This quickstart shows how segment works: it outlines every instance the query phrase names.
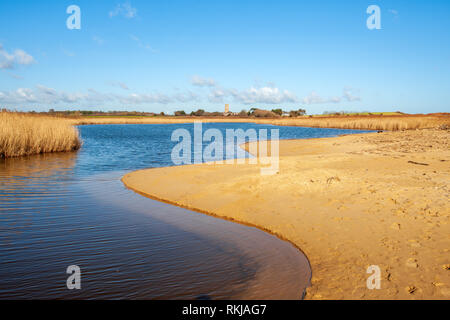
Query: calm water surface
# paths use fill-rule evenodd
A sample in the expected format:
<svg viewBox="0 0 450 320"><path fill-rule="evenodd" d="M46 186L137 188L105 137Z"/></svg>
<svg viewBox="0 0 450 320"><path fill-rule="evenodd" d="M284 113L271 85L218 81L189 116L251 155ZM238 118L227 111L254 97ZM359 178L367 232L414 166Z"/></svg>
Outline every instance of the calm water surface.
<svg viewBox="0 0 450 320"><path fill-rule="evenodd" d="M175 143L170 141L172 130L182 127L192 131L193 124L178 125L113 125L83 126L79 127L84 143L83 148L75 153L50 154L13 159L0 160L0 299L54 299L199 299L299 299L308 285L311 274L306 257L290 244L260 230L175 207L146 198L126 189L120 181L123 174L131 170L172 165L169 155ZM280 138L284 139L332 136L362 131L289 127L249 124L203 124L204 129L218 128L224 132L228 128L280 129ZM66 285L66 267L77 264L82 270L81 290L67 290Z"/></svg>

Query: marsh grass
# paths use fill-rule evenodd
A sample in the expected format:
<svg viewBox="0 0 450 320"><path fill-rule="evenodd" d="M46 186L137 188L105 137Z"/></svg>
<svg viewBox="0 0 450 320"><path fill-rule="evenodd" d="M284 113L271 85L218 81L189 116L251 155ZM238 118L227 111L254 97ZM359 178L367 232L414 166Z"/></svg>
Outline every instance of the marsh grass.
<svg viewBox="0 0 450 320"><path fill-rule="evenodd" d="M0 158L6 158L53 152L73 151L79 149L81 145L78 130L66 119L37 115L8 112L0 112Z"/></svg>
<svg viewBox="0 0 450 320"><path fill-rule="evenodd" d="M357 116L328 116L314 117L306 116L295 118L276 118L272 119L225 117L138 117L134 118L124 117L56 117L37 114L10 112L0 112L0 158L5 158L52 152L74 151L80 148L81 142L78 131L75 126L93 124L149 124L188 123L198 121L218 123L223 122L240 123L247 122L278 125L329 128L380 130L392 131L431 128L436 128L444 126L450 126L450 114L430 115L401 115L383 116L379 115Z"/></svg>
<svg viewBox="0 0 450 320"><path fill-rule="evenodd" d="M438 116L418 115L408 116L403 116L336 116L315 118L313 117L304 117L292 119L286 119L274 120L271 124L284 125L293 125L310 127L327 128L352 129L375 130L395 131L402 130L410 130L440 127L441 125L450 124L450 116Z"/></svg>
<svg viewBox="0 0 450 320"><path fill-rule="evenodd" d="M392 131L431 128L438 127L441 125L450 125L450 115L444 115L439 116L429 115L394 115L390 116L372 115L368 116L331 116L311 117L307 116L295 118L272 118L274 119L221 117L148 117L134 118L104 117L100 118L90 117L82 117L70 120L76 125L89 124L147 124L180 123L190 123L196 121L215 123L225 122L238 123L247 122L265 124L327 128L350 129L373 130L381 130Z"/></svg>

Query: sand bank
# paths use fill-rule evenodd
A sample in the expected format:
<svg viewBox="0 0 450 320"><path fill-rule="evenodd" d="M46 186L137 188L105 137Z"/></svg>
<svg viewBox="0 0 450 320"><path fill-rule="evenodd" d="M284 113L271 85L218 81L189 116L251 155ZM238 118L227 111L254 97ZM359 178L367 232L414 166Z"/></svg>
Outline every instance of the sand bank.
<svg viewBox="0 0 450 320"><path fill-rule="evenodd" d="M334 138L280 141L280 173L272 176L261 176L258 165L216 165L206 164L141 170L128 174L122 179L126 186L149 196L198 211L258 226L292 242L306 253L312 266L312 286L308 290L306 299L450 299L450 217L449 194L450 168L450 130L414 130L345 136ZM371 264L381 267L381 289L370 290L366 288L367 269Z"/></svg>

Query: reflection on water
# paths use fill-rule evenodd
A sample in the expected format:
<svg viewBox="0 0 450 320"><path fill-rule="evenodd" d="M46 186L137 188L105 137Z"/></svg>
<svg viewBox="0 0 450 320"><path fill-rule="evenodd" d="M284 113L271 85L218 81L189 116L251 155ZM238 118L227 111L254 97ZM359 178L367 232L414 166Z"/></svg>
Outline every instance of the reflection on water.
<svg viewBox="0 0 450 320"><path fill-rule="evenodd" d="M228 298L299 298L301 285L298 268L308 262L291 246L261 231L178 208L142 197L124 188L120 181L123 172L118 172L75 178L73 171L75 154L54 154L23 159L11 159L1 162L0 223L0 298L105 298L170 299L179 298L194 299L201 296L207 296L215 299ZM66 267L73 264L80 266L82 273L82 290L70 291L66 289ZM279 279L287 280L283 285Z"/></svg>
<svg viewBox="0 0 450 320"><path fill-rule="evenodd" d="M126 170L170 164L170 126L136 126L94 126L80 127L85 146L77 153L48 154L0 161L0 299L23 298L50 298L157 299L195 299L201 297L215 299L299 299L309 281L310 273L307 259L291 245L257 229L222 220L148 199L126 189L119 180ZM66 285L66 268L70 265L79 265L82 273L81 290L67 290Z"/></svg>
<svg viewBox="0 0 450 320"><path fill-rule="evenodd" d="M171 165L170 156L173 144L169 139L173 130L182 127L192 131L192 125L104 125L79 127L85 145L78 153L48 154L23 158L0 160L0 299L17 298L50 298L157 299L194 299L202 296L217 299L298 299L309 282L310 271L306 257L291 245L257 229L222 220L148 199L126 189L120 181L121 176L129 170ZM229 128L280 128L280 138L302 138L327 136L356 132L351 130L322 129L264 126L252 124L204 124L204 128L213 127L223 131ZM70 265L79 265L82 273L81 290L67 290L66 285L66 268Z"/></svg>

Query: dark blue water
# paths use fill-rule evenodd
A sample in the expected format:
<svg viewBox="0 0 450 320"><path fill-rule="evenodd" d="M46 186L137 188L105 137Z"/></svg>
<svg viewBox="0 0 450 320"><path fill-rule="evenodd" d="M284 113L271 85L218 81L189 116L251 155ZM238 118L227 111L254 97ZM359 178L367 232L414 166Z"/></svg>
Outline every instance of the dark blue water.
<svg viewBox="0 0 450 320"><path fill-rule="evenodd" d="M84 175L93 172L107 172L113 170L133 170L151 167L173 166L170 155L173 148L178 142L171 141L172 131L179 129L187 129L193 138L194 134L193 124L158 124L156 125L95 125L81 126L80 130L83 138L84 144L77 161L76 170L77 174ZM219 129L225 138L227 129L241 128L245 130L252 129L258 131L265 128L268 132L268 138L270 138L271 129L278 129L280 139L300 139L330 137L346 134L359 133L368 131L337 129L309 128L253 124L255 123L202 123L203 132L209 129ZM205 147L210 142L204 142ZM224 148L224 158L226 153Z"/></svg>
<svg viewBox="0 0 450 320"><path fill-rule="evenodd" d="M193 124L178 125L104 125L79 127L84 144L81 150L75 153L48 154L14 159L0 160L0 299L54 299L195 299L201 297L216 299L299 299L309 282L310 272L306 257L290 244L257 229L222 220L148 199L126 189L119 180L128 171L143 168L173 165L170 158L172 147L177 143L171 141L172 131L183 127L192 132ZM223 131L228 128L278 128L282 139L321 137L356 132L351 130L318 129L266 126L251 124L203 124L204 129L217 128ZM81 290L68 290L66 286L66 267L77 264L81 269Z"/></svg>

